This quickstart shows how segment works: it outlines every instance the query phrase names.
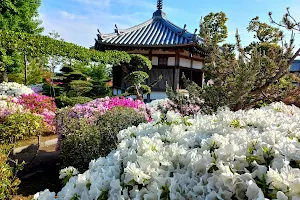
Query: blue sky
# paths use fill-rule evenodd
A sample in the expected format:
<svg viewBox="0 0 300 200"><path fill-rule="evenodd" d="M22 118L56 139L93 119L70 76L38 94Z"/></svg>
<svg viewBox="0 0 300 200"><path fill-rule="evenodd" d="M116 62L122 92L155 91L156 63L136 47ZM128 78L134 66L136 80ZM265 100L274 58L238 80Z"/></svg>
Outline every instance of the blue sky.
<svg viewBox="0 0 300 200"><path fill-rule="evenodd" d="M57 31L64 40L88 47L94 45L94 39L97 33L97 28L104 33L111 33L114 29L114 24L117 24L119 28L128 28L143 22L152 17L152 13L156 10L156 0L59 0L42 0L42 5L39 11L43 22L42 26L46 29L44 35L53 30ZM199 21L201 16L205 16L210 12L224 11L229 19L227 25L229 29L229 35L228 42L234 42L235 29L238 28L244 45L246 45L253 41L253 36L247 32L246 28L250 20L256 16L260 17L262 21L269 22L268 16L268 12L272 10L275 19L280 20L281 16L285 13L285 8L290 7L292 12L296 18L300 20L300 5L299 0L212 0L208 1L192 0L163 0L163 9L166 13L169 20L179 26L187 25L187 29L192 32L199 27ZM296 45L299 46L300 42L300 34L296 34Z"/></svg>

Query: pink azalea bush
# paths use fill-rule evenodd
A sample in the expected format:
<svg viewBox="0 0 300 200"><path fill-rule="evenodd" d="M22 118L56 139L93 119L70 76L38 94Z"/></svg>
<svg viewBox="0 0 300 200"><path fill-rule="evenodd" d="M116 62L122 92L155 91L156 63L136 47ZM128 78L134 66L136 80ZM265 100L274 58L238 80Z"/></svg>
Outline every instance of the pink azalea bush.
<svg viewBox="0 0 300 200"><path fill-rule="evenodd" d="M11 101L11 98L7 98L5 99L0 99L0 124L3 120L3 119L13 114L18 113L24 113L26 111L23 106L18 104Z"/></svg>
<svg viewBox="0 0 300 200"><path fill-rule="evenodd" d="M31 94L22 94L20 98L16 98L12 99L12 102L17 104L21 106L23 106L24 109L28 109L31 113L37 114L42 116L46 126L49 131L53 132L55 129L55 123L56 109L57 109L53 98L35 93Z"/></svg>
<svg viewBox="0 0 300 200"><path fill-rule="evenodd" d="M61 149L60 148L60 141L62 136L61 131L64 127L65 122L63 121L66 114L69 119L87 119L89 123L93 124L97 119L107 111L111 110L112 108L119 107L133 108L137 113L142 113L149 122L151 121L151 111L145 103L141 101L128 98L120 97L115 97L111 98L107 97L103 98L97 99L85 104L78 104L71 108L67 109L62 109L60 113L57 116L56 127L56 131L58 135L58 139L57 150Z"/></svg>
<svg viewBox="0 0 300 200"><path fill-rule="evenodd" d="M128 98L120 97L116 97L112 98L106 97L107 98L103 98L97 99L88 103L80 105L80 104L74 106L73 113L70 115L74 114L74 116L78 115L78 117L82 117L87 118L93 120L91 119L97 118L97 115L101 115L105 113L106 111L110 110L115 107L123 107L134 108L137 112L141 112L145 114L146 119L151 122L150 116L151 114L149 109L145 103L141 101Z"/></svg>

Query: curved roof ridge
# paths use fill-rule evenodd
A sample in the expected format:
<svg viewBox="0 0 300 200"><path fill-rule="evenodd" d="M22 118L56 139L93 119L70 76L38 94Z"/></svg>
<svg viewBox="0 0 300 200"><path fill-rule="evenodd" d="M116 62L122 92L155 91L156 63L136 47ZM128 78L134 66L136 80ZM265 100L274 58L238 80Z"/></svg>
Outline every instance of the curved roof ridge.
<svg viewBox="0 0 300 200"><path fill-rule="evenodd" d="M185 30L185 31L182 35L182 37L184 37L190 40L192 40L195 35L195 34L190 32L185 29L180 27L177 25L173 23L167 19L163 17L159 17L160 19L158 20L162 20L166 23L163 23L169 28L175 32L177 32L177 34L181 34L181 31ZM197 42L204 42L204 40L200 37L197 35L196 36L198 40Z"/></svg>
<svg viewBox="0 0 300 200"><path fill-rule="evenodd" d="M129 32L135 31L148 25L153 22L153 19L152 18L144 22L129 28L125 29L118 29L119 31L119 35L125 34ZM117 33L113 33L107 34L102 33L101 36L105 39L109 37L119 36L118 35Z"/></svg>
<svg viewBox="0 0 300 200"><path fill-rule="evenodd" d="M179 45L196 43L197 44L203 43L204 40L197 35L198 34L188 32L185 26L181 28L168 20L163 13L154 13L153 17L147 21L127 29L115 29L115 33L107 34L98 34L98 42L105 44L130 45L138 45L142 46L147 45L151 45L155 46L160 45Z"/></svg>

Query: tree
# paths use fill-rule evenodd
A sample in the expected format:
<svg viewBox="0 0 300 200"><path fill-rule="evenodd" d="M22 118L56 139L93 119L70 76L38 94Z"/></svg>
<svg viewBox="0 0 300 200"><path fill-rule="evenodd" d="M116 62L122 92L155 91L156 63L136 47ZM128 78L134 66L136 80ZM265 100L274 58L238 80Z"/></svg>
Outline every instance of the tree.
<svg viewBox="0 0 300 200"><path fill-rule="evenodd" d="M14 31L19 32L24 32L32 34L38 34L42 33L43 29L44 28L40 28L41 22L38 18L39 17L38 10L41 4L41 0L23 0L19 1L11 0L3 0L5 1L1 1L0 8L0 25L1 29Z"/></svg>
<svg viewBox="0 0 300 200"><path fill-rule="evenodd" d="M211 40L212 41L216 43L224 42L225 40L228 36L228 30L226 24L226 23L228 19L226 16L227 15L223 12L213 13L212 12L205 16L203 22L201 18L200 23L200 36L204 38L205 37L208 35Z"/></svg>
<svg viewBox="0 0 300 200"><path fill-rule="evenodd" d="M290 12L289 8L290 7L286 8L286 12L283 16L281 22L277 22L273 19L272 14L272 12L269 12L269 15L271 22L272 23L278 26L278 27L282 27L286 29L287 30L292 31L292 36L294 35L294 31L298 31L296 32L300 33L300 21L296 20L292 15ZM297 48L296 52L294 54L290 60L290 63L294 61L298 55L299 57L300 55L300 48Z"/></svg>
<svg viewBox="0 0 300 200"><path fill-rule="evenodd" d="M274 33L277 29L261 22L256 18L250 22L248 30L255 32L255 39L259 39L244 49L242 46L238 31L236 33L236 43L232 49L232 45L225 45L221 48L211 37L214 33L210 33L210 29L202 25L200 26L205 29L200 32L207 34L202 35L205 41L202 47L208 54L205 58L205 72L209 74L212 79L213 84L206 85L202 88L197 88L195 84L188 81L189 85L187 88L189 95L186 102L198 102L202 108L202 112L210 113L214 112L220 107L227 106L233 110L248 109L256 106L260 103L270 102L280 100L293 88L289 76L289 70L292 63L295 58L293 54L294 42L293 34L287 43L283 36L279 37ZM171 90L168 95L177 97ZM280 43L284 44L281 46L277 45ZM236 50L237 55L233 56Z"/></svg>
<svg viewBox="0 0 300 200"><path fill-rule="evenodd" d="M266 23L263 23L259 21L259 17L257 16L251 20L247 29L249 32L253 32L255 33L254 38L258 39L260 41L258 42L267 43L276 43L280 41L283 36L283 33L279 28L273 27Z"/></svg>
<svg viewBox="0 0 300 200"><path fill-rule="evenodd" d="M117 65L121 63L129 63L130 59L129 55L125 52L113 51L100 52L95 50L88 49L77 45L59 40L54 39L47 36L29 34L5 30L0 30L0 66L2 65L5 70L7 70L6 64L9 63L11 57L8 56L9 52L14 52L21 57L20 63L24 64L24 54L28 57L36 58L37 57L41 58L59 56L57 57L67 58L69 61L76 60L84 62L96 62L100 64L108 64Z"/></svg>
<svg viewBox="0 0 300 200"><path fill-rule="evenodd" d="M46 72L47 72L47 69L43 69L44 64L47 60L44 58L30 58L30 57L26 60L28 61L27 66L27 83L30 84L35 84L42 83L43 80ZM24 68L20 68L19 71L15 72L12 72L8 74L8 80L12 82L23 83L24 83Z"/></svg>
<svg viewBox="0 0 300 200"><path fill-rule="evenodd" d="M150 60L144 56L135 54L130 54L131 59L130 63L127 65L122 65L122 67L123 71L127 74L124 79L126 83L130 84L129 85L124 96L135 95L136 95L139 100L143 101L143 95L151 93L151 87L155 86L162 78L162 76L159 76L157 80L154 81L154 82L147 85L145 83L149 76L146 71L148 71L152 69L152 65Z"/></svg>
<svg viewBox="0 0 300 200"><path fill-rule="evenodd" d="M44 30L40 26L41 22L38 18L38 9L41 4L41 0L23 0L21 1L5 0L0 2L0 26L2 30L7 30L19 32L23 32L33 34L39 34ZM24 55L21 55L20 52L12 51L8 51L4 48L0 46L0 82L7 80L7 73L19 73L24 65Z"/></svg>
<svg viewBox="0 0 300 200"><path fill-rule="evenodd" d="M48 57L48 65L51 73L54 73L56 68L63 65L65 61L64 57L59 56L55 55L53 55ZM53 30L52 32L49 32L49 37L55 39L55 40L59 40L63 42L64 41L61 37L57 32Z"/></svg>

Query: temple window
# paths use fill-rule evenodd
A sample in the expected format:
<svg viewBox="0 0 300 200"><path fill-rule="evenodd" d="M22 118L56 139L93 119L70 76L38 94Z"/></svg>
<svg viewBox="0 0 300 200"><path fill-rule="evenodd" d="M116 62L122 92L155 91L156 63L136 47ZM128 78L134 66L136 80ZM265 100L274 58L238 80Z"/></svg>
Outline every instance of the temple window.
<svg viewBox="0 0 300 200"><path fill-rule="evenodd" d="M159 57L158 60L158 65L163 66L167 66L168 64L168 57Z"/></svg>

